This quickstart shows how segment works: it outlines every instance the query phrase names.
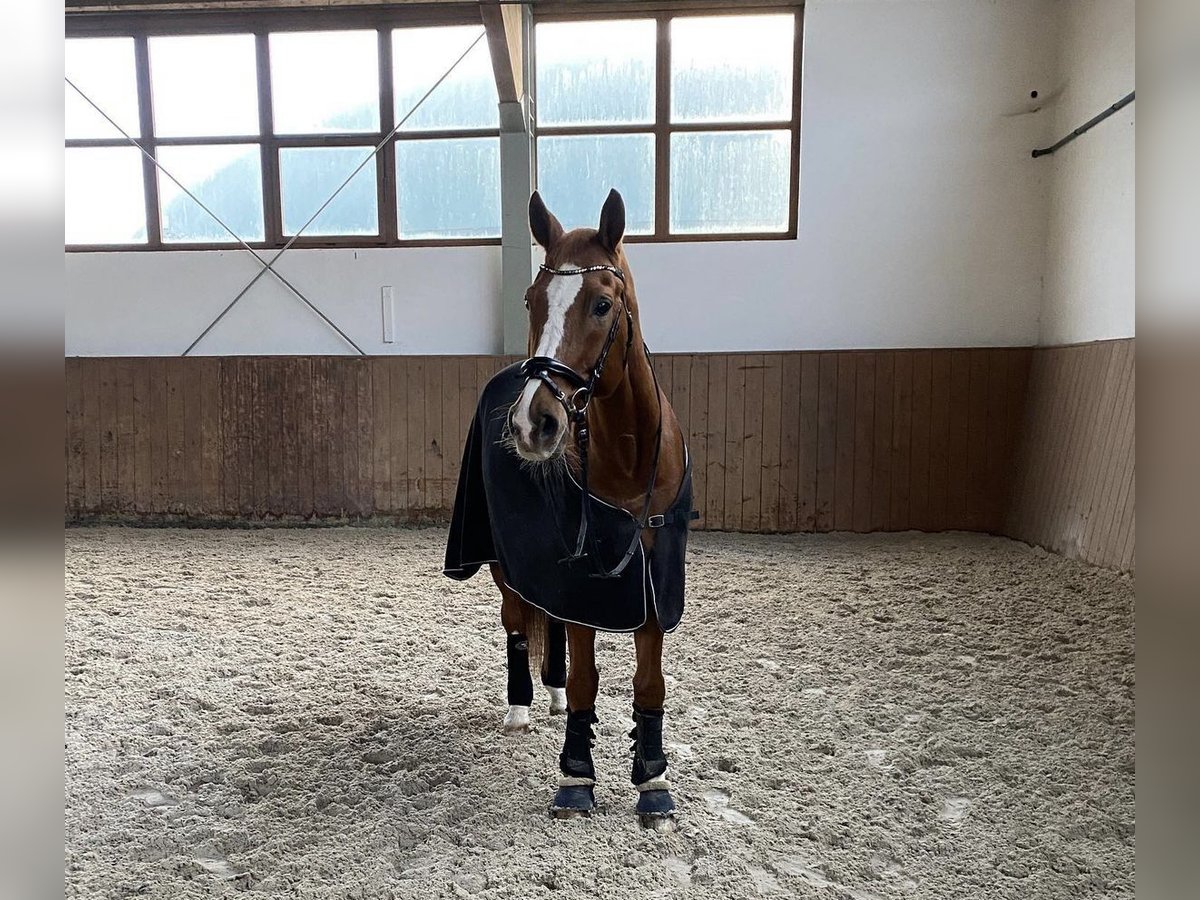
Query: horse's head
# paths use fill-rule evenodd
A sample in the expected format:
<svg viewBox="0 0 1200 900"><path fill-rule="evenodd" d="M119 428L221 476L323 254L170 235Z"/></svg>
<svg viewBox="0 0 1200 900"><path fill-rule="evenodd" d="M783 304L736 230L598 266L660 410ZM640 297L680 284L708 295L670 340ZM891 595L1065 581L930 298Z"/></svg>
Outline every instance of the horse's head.
<svg viewBox="0 0 1200 900"><path fill-rule="evenodd" d="M580 406L592 398L610 395L624 376L626 354L632 338L636 301L621 242L625 225L624 203L618 191L611 190L601 210L598 229L582 228L566 232L535 191L529 203L531 233L546 252L545 264L525 295L529 315L529 356L553 360L575 373L575 378L555 367L543 369L542 377L531 377L509 413L510 431L519 456L534 463L560 459L568 442L570 427L569 405ZM598 367L603 367L599 378L592 379ZM590 389L580 386L591 381Z"/></svg>

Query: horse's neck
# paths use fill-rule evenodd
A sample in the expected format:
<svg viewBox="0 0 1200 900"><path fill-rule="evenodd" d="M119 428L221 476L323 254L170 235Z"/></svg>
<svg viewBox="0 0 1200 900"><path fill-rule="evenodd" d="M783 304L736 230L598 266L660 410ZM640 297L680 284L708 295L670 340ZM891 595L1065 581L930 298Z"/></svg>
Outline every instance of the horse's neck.
<svg viewBox="0 0 1200 900"><path fill-rule="evenodd" d="M589 463L592 493L624 506L639 502L646 492L654 465L659 436L660 415L664 412L660 407L655 380L649 363L638 340L628 362L628 372L620 387L611 395L593 400L589 412L591 436ZM638 515L642 511L630 509Z"/></svg>

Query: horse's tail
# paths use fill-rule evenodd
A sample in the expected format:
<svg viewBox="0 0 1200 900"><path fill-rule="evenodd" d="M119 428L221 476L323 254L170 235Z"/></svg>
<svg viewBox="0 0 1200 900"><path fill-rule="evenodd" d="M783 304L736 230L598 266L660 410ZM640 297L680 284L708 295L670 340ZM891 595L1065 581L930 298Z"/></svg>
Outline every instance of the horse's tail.
<svg viewBox="0 0 1200 900"><path fill-rule="evenodd" d="M531 672L537 672L541 670L546 651L548 630L548 618L546 613L525 601L521 601L526 636L528 643L528 655Z"/></svg>

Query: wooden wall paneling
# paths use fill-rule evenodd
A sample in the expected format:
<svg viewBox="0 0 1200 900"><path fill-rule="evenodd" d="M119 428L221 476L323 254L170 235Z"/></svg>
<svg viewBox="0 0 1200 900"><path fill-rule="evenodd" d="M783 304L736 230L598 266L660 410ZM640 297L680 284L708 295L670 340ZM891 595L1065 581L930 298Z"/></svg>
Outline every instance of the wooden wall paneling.
<svg viewBox="0 0 1200 900"><path fill-rule="evenodd" d="M1060 505L1065 469L1072 447L1078 422L1074 405L1087 386L1090 376L1087 365L1086 347L1079 346L1067 348L1068 367L1065 382L1065 388L1061 396L1058 413L1053 420L1053 451L1048 463L1046 477L1044 481L1038 515L1041 522L1056 519L1052 529L1057 531L1063 524Z"/></svg>
<svg viewBox="0 0 1200 900"><path fill-rule="evenodd" d="M1067 347L1064 356L1065 364L1061 369L1055 366L1056 382L1054 394L1056 399L1054 413L1049 423L1049 453L1045 459L1038 502L1035 508L1035 521L1046 523L1056 514L1057 487L1061 484L1058 477L1064 463L1064 458L1070 446L1072 404L1087 376L1084 365L1085 357L1082 347Z"/></svg>
<svg viewBox="0 0 1200 900"><path fill-rule="evenodd" d="M951 526L948 512L949 492L949 469L951 352L946 350L934 350L931 356L929 479L929 530L941 531Z"/></svg>
<svg viewBox="0 0 1200 900"><path fill-rule="evenodd" d="M932 352L928 350L913 351L911 445L909 469L909 526L921 530L931 529L930 500L931 435L932 371Z"/></svg>
<svg viewBox="0 0 1200 900"><path fill-rule="evenodd" d="M391 493L387 507L390 514L399 515L408 509L408 467L409 463L408 444L409 403L408 388L408 361L403 357L388 357L387 368L389 379L390 400L389 411L390 423L388 433L389 457L389 469L391 476Z"/></svg>
<svg viewBox="0 0 1200 900"><path fill-rule="evenodd" d="M167 504L167 511L175 515L187 515L191 492L188 483L188 459L187 394L191 387L186 359L170 358L165 360L167 399L167 475L165 485ZM261 516L261 510L255 509L256 514Z"/></svg>
<svg viewBox="0 0 1200 900"><path fill-rule="evenodd" d="M1009 366L1009 401L1021 392L1023 371L1028 371L1027 402L1018 444L1013 451L1014 466L1007 484L1012 497L1004 519L1004 533L1093 563L1121 568L1132 566L1134 549L1134 342L1129 340L1063 347L1038 348Z"/></svg>
<svg viewBox="0 0 1200 900"><path fill-rule="evenodd" d="M688 436L688 444L692 465L694 495L693 504L701 516L693 525L698 528L706 528L710 526L707 518L709 483L708 459L709 455L709 356L697 354L690 356L690 402Z"/></svg>
<svg viewBox="0 0 1200 900"><path fill-rule="evenodd" d="M222 462L221 400L220 359L211 357L198 359L199 372L196 381L199 398L199 455L200 483L196 502L202 514L209 516L219 514L222 508L220 467Z"/></svg>
<svg viewBox="0 0 1200 900"><path fill-rule="evenodd" d="M833 529L840 531L853 530L855 445L856 358L852 352L839 352L837 356L836 446L836 469L835 476Z"/></svg>
<svg viewBox="0 0 1200 900"><path fill-rule="evenodd" d="M742 477L740 488L741 498L740 526L742 530L757 532L763 530L761 514L762 506L762 482L764 449L764 356L753 354L742 358L739 365L743 373L741 403L743 412L740 442Z"/></svg>
<svg viewBox="0 0 1200 900"><path fill-rule="evenodd" d="M319 516L335 515L334 488L330 481L333 470L332 458L333 424L331 420L330 399L333 359L328 357L315 357L312 362L313 376L312 399L313 430L312 434L314 485L314 513Z"/></svg>
<svg viewBox="0 0 1200 900"><path fill-rule="evenodd" d="M1133 535L1135 530L1136 468L1136 409L1134 400L1136 375L1133 342L1129 341L1128 373L1125 377L1128 386L1123 403L1125 412L1123 428L1125 444L1120 456L1116 475L1121 485L1120 498L1114 509L1120 507L1120 514L1113 519L1114 529L1104 544L1102 552L1097 554L1106 564L1131 569L1134 565L1134 548Z"/></svg>
<svg viewBox="0 0 1200 900"><path fill-rule="evenodd" d="M839 353L819 353L818 395L818 422L817 469L815 479L815 530L821 532L833 531L836 526L839 418L838 414L841 361Z"/></svg>
<svg viewBox="0 0 1200 900"><path fill-rule="evenodd" d="M1114 557L1119 559L1123 551L1123 540L1118 537L1117 530L1124 504L1129 497L1132 484L1134 441L1134 371L1131 360L1118 416L1119 424L1110 467L1103 496L1097 545L1095 551L1111 565ZM1120 549L1114 551L1114 545L1119 545Z"/></svg>
<svg viewBox="0 0 1200 900"><path fill-rule="evenodd" d="M798 449L797 495L795 528L802 531L817 531L817 520L818 497L817 484L819 465L821 424L819 416L820 398L820 353L799 353L798 434L796 442Z"/></svg>
<svg viewBox="0 0 1200 900"><path fill-rule="evenodd" d="M989 500L987 489L987 463L989 376L988 371L989 351L985 349L974 349L969 352L969 370L966 460L965 511L963 526L971 530L986 530Z"/></svg>
<svg viewBox="0 0 1200 900"><path fill-rule="evenodd" d="M853 504L852 529L857 532L870 532L871 528L873 474L874 468L874 431L876 354L863 352L854 354L855 370L854 443L853 470Z"/></svg>
<svg viewBox="0 0 1200 900"><path fill-rule="evenodd" d="M100 507L105 510L118 511L119 500L118 487L118 449L116 441L117 426L116 421L117 406L116 399L116 365L114 360L104 360L99 367L99 381L98 426L100 434Z"/></svg>
<svg viewBox="0 0 1200 900"><path fill-rule="evenodd" d="M441 424L439 430L439 443L442 467L442 477L440 509L450 509L453 505L461 462L461 451L464 438L459 420L460 404L460 376L465 364L461 357L451 357L443 359Z"/></svg>
<svg viewBox="0 0 1200 900"><path fill-rule="evenodd" d="M782 465L782 451L781 440L784 405L782 390L784 355L776 353L763 355L762 384L762 465L760 477L760 507L759 516L760 530L776 532L781 531L780 504ZM798 410L788 409L791 419L797 418Z"/></svg>
<svg viewBox="0 0 1200 900"><path fill-rule="evenodd" d="M426 477L425 452L425 392L426 366L424 357L411 357L408 361L408 495L406 507L410 515L418 514L425 506Z"/></svg>
<svg viewBox="0 0 1200 900"><path fill-rule="evenodd" d="M742 514L743 500L744 444L746 356L740 355L726 355L725 485L724 526L726 530L739 531L743 528Z"/></svg>
<svg viewBox="0 0 1200 900"><path fill-rule="evenodd" d="M803 355L798 353L781 354L779 405L780 427L779 443L780 447L780 469L777 506L778 530L785 533L797 531L800 527L801 516L800 482L803 448L801 443Z"/></svg>
<svg viewBox="0 0 1200 900"><path fill-rule="evenodd" d="M1006 493L1011 497L1020 472L1018 468L1019 457L1026 428L1027 414L1032 406L1033 398L1030 393L1029 388L1034 356L1031 348L1019 348L1014 350L1009 360L1009 367L1007 381L1007 390L1009 458L1008 469L1006 473ZM1006 497L1004 512L1006 518L1011 505Z"/></svg>
<svg viewBox="0 0 1200 900"><path fill-rule="evenodd" d="M869 531L884 531L889 529L893 474L892 469L892 449L895 414L895 354L891 352L876 353L874 396L875 407L873 421L874 446L872 463Z"/></svg>
<svg viewBox="0 0 1200 900"><path fill-rule="evenodd" d="M709 430L707 434L707 462L705 523L707 528L721 530L731 527L725 521L727 425L726 403L728 372L728 358L724 355L711 355L708 361Z"/></svg>
<svg viewBox="0 0 1200 900"><path fill-rule="evenodd" d="M346 368L348 383L348 393L350 397L348 427L353 453L350 463L351 471L346 481L350 492L348 511L350 516L367 517L373 514L372 490L373 474L373 455L371 451L371 429L370 420L373 404L369 374L368 360L361 357L346 357Z"/></svg>
<svg viewBox="0 0 1200 900"><path fill-rule="evenodd" d="M81 366L79 360L69 358L65 360L64 375L64 392L66 419L64 433L65 461L65 489L64 502L68 514L77 515L84 511L84 455L86 444L83 432L83 396Z"/></svg>
<svg viewBox="0 0 1200 900"><path fill-rule="evenodd" d="M1104 450L1096 466L1096 473L1087 500L1086 525L1081 543L1084 552L1104 558L1108 534L1111 509L1119 497L1121 461L1122 427L1127 417L1132 411L1130 402L1133 392L1133 347L1125 343L1110 364L1110 369L1115 380L1110 381L1112 403L1102 427L1100 441ZM1053 536L1049 529L1043 529L1042 533L1034 532L1042 540L1050 540Z"/></svg>
<svg viewBox="0 0 1200 900"><path fill-rule="evenodd" d="M970 391L970 353L965 350L953 350L950 354L949 429L947 491L947 510L948 528L963 529L967 524L967 483L968 473L967 460L969 437Z"/></svg>
<svg viewBox="0 0 1200 900"><path fill-rule="evenodd" d="M116 513L127 514L133 510L132 500L137 491L135 448L135 412L133 404L133 366L129 359L121 358L114 361L114 381L116 418L113 443L117 452L116 469Z"/></svg>
<svg viewBox="0 0 1200 900"><path fill-rule="evenodd" d="M1081 392L1070 412L1068 453L1072 458L1071 464L1064 467L1055 486L1056 498L1053 509L1058 522L1054 530L1060 534L1065 546L1077 551L1084 546L1090 491L1094 490L1095 480L1092 473L1099 463L1098 435L1113 410L1113 400L1107 389L1113 386L1110 363L1115 347L1111 342L1087 348L1081 359Z"/></svg>
<svg viewBox="0 0 1200 900"><path fill-rule="evenodd" d="M1002 526L1003 467L1008 455L1007 432L1006 388L1008 368L1007 360L1008 352L1003 349L994 349L987 352L986 434L984 452L984 489L985 502L981 512L981 529L995 534Z"/></svg>
<svg viewBox="0 0 1200 900"><path fill-rule="evenodd" d="M893 531L905 530L910 527L910 489L912 456L913 368L914 353L910 351L899 351L894 354L893 402L893 423L890 446L890 462L891 490L888 500L887 527Z"/></svg>
<svg viewBox="0 0 1200 900"><path fill-rule="evenodd" d="M680 431L685 443L690 430L691 356L684 354L678 354L666 359L665 362L669 363L672 373L672 391L670 402L676 416Z"/></svg>
<svg viewBox="0 0 1200 900"><path fill-rule="evenodd" d="M424 400L425 404L424 431L423 435L425 479L426 488L424 492L422 511L428 511L443 508L444 484L441 421L443 359L436 357L430 357L425 360L424 372L425 380Z"/></svg>

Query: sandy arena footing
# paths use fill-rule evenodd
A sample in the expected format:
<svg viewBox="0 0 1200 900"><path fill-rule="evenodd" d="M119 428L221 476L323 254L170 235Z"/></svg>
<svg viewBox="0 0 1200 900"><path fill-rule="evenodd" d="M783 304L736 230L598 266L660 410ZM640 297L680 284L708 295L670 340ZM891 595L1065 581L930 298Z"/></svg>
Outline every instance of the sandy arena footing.
<svg viewBox="0 0 1200 900"><path fill-rule="evenodd" d="M442 529L154 530L107 528L68 529L66 639L66 896L82 898L259 896L296 898L559 897L755 897L777 895L850 900L1134 897L1134 582L1008 540L977 535L693 535L687 609L681 629L667 640L667 749L680 818L673 834L643 831L634 818L628 747L632 642L626 635L599 636L598 815L562 823L547 818L564 724L539 687L530 735L504 736L504 649L498 595L486 572L461 585L441 576Z"/></svg>

